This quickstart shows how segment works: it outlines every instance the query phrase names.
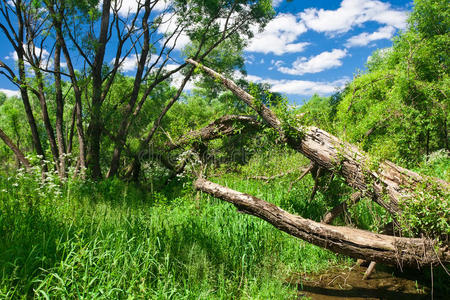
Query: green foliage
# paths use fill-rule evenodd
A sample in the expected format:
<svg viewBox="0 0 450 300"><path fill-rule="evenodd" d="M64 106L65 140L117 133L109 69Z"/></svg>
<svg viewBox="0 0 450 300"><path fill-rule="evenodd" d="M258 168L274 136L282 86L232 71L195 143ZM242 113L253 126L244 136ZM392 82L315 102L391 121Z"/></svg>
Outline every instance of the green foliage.
<svg viewBox="0 0 450 300"><path fill-rule="evenodd" d="M450 162L450 152L443 150L438 151L434 152L427 156L424 156L422 160L418 166L414 170L421 174L423 174L434 177L442 179L450 183L450 168L449 170Z"/></svg>
<svg viewBox="0 0 450 300"><path fill-rule="evenodd" d="M416 1L416 5L409 20L410 28L395 38L393 48L376 51L370 58L367 64L367 72L357 74L352 82L341 92L329 98L314 97L300 109L306 113L304 117L306 124L316 125L360 145L362 149L378 157L392 160L410 167L420 162L422 156L441 149L448 149L448 129L449 97L450 89L448 72L450 45L448 19L449 9L447 1Z"/></svg>
<svg viewBox="0 0 450 300"><path fill-rule="evenodd" d="M425 182L417 187L414 191L412 199L408 198L399 204L403 212L400 218L400 222L404 229L404 232L416 236L422 234L429 237L439 238L443 241L448 240L448 236L450 235L450 192L440 189L436 184L430 180Z"/></svg>
<svg viewBox="0 0 450 300"><path fill-rule="evenodd" d="M301 122L305 125L309 126L311 125L319 127L324 130L331 132L334 132L333 120L336 104L332 103L333 97L321 97L317 95L313 95L305 104L300 107L299 112L304 114L301 118Z"/></svg>

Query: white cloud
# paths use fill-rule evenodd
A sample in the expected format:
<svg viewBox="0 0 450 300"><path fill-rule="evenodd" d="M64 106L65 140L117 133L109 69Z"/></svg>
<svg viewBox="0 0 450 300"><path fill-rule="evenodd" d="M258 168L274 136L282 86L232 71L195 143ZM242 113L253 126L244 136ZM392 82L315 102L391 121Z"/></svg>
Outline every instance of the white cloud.
<svg viewBox="0 0 450 300"><path fill-rule="evenodd" d="M319 54L308 59L304 57L297 58L290 68L286 67L282 67L279 63L278 66L278 71L286 74L297 75L302 75L308 73L316 73L332 68L337 67L342 65L342 58L348 55L346 50L335 49L330 52L326 51Z"/></svg>
<svg viewBox="0 0 450 300"><path fill-rule="evenodd" d="M246 78L245 79L251 82L262 82L263 80L263 78L259 76L255 75L248 75L244 77Z"/></svg>
<svg viewBox="0 0 450 300"><path fill-rule="evenodd" d="M296 95L311 95L315 94L322 95L328 95L333 93L344 86L349 81L348 77L331 82L321 82L298 80L269 80L266 82L272 85L271 91L276 92L289 94Z"/></svg>
<svg viewBox="0 0 450 300"><path fill-rule="evenodd" d="M183 79L184 81L185 76L179 71L180 72L177 72L171 76L172 82L171 80L171 85L175 87L175 88L179 88L181 86ZM191 78L187 83L184 88L184 90L191 90L195 88L195 80L194 80ZM180 66L176 64L169 64L165 66L165 69L169 71L176 69L176 68Z"/></svg>
<svg viewBox="0 0 450 300"><path fill-rule="evenodd" d="M118 6L120 5L119 13L122 17L126 17L126 16L135 14L136 13L138 8L139 2L144 3L144 0L121 0L123 1L118 1L116 2ZM162 11L166 9L170 4L170 1L166 0L156 0L158 1L155 5L153 9L155 11ZM145 10L142 7L141 11Z"/></svg>
<svg viewBox="0 0 450 300"><path fill-rule="evenodd" d="M373 21L400 29L406 28L407 12L393 9L389 3L385 3L377 0L343 0L340 7L336 10L328 10L312 8L307 9L299 14L302 20L307 27L318 32L339 33L347 32L354 27L369 21Z"/></svg>
<svg viewBox="0 0 450 300"><path fill-rule="evenodd" d="M391 39L395 32L395 28L391 26L387 26L380 28L378 31L371 33L364 32L358 35L352 37L348 39L346 44L344 45L347 47L361 46L365 46L369 44L371 42L376 40L385 39Z"/></svg>
<svg viewBox="0 0 450 300"><path fill-rule="evenodd" d="M393 48L392 47L389 47L385 48L381 48L376 50L376 52L378 55L378 56L383 58L391 52ZM369 55L367 59L367 63L370 63L374 57L372 56L374 55Z"/></svg>
<svg viewBox="0 0 450 300"><path fill-rule="evenodd" d="M266 54L271 52L276 55L280 55L287 53L302 52L309 43L304 42L294 43L300 35L307 31L305 25L299 21L297 17L291 14L278 14L273 20L268 23L263 32L256 33L254 38L251 39L247 48L246 51L253 52L260 52Z"/></svg>
<svg viewBox="0 0 450 300"><path fill-rule="evenodd" d="M267 83L271 85L271 91L274 92L296 95L309 96L314 94L325 95L329 95L335 92L339 89L345 86L345 85L350 79L346 77L341 79L330 82L322 82L299 80L287 80L263 79L262 77L254 75L247 75L246 79L252 82L263 83Z"/></svg>
<svg viewBox="0 0 450 300"><path fill-rule="evenodd" d="M130 72L137 70L138 65L139 63L140 57L135 54L130 54L129 56L125 58L123 57L120 59L124 61L122 62L119 68L120 71L125 73ZM158 59L157 55L153 55L149 54L151 56L147 58L147 65L149 64L153 64ZM115 58L113 58L109 64L113 65L115 61ZM156 65L160 65L161 61L161 59L158 64Z"/></svg>
<svg viewBox="0 0 450 300"><path fill-rule="evenodd" d="M5 94L8 97L16 96L20 96L20 91L18 90L12 90L0 88L0 92Z"/></svg>
<svg viewBox="0 0 450 300"><path fill-rule="evenodd" d="M273 7L277 7L284 1L286 0L272 0L272 5Z"/></svg>
<svg viewBox="0 0 450 300"><path fill-rule="evenodd" d="M34 51L35 55L39 58L40 56L42 60L41 63L45 63L42 61L44 61L48 59L50 54L46 49L42 49L38 47L35 47ZM8 56L5 57L6 60L11 60L18 61L18 57L17 52L13 51L14 52L10 52ZM27 51L28 53L28 46L24 42L23 47L26 53ZM32 48L29 50L33 50ZM24 62L28 63L27 61Z"/></svg>
<svg viewBox="0 0 450 300"><path fill-rule="evenodd" d="M172 36L169 42L168 41L167 47L170 48L174 47L174 49L179 50L183 49L186 45L190 43L190 38L185 32L181 32L181 34L178 34L180 29L177 29L178 23L178 16L172 13L163 15L162 19L161 24L158 28L158 33L163 34L169 37L172 33L176 32L173 37ZM165 41L161 41L162 45Z"/></svg>
<svg viewBox="0 0 450 300"><path fill-rule="evenodd" d="M120 67L120 71L125 72L125 73L128 72L136 70L137 68L138 63L139 59L136 54L131 54L133 55L130 55L124 59ZM114 58L111 63L114 63L114 59L115 60Z"/></svg>

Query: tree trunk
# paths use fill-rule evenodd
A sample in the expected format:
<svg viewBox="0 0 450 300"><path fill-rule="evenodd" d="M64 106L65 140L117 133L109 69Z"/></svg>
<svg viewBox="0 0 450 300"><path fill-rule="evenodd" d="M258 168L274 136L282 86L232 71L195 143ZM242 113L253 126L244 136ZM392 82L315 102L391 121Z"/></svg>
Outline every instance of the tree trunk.
<svg viewBox="0 0 450 300"><path fill-rule="evenodd" d="M212 70L188 58L187 62L201 69L214 78L219 80L237 96L256 111L269 125L279 132L282 139L294 149L300 152L319 166L327 170L336 172L345 178L348 185L362 192L364 196L368 196L391 213L394 218L401 213L399 205L401 202L414 197L414 191L419 183L424 183L430 179L398 166L391 162L387 161L372 164L370 157L360 151L354 146L341 140L334 136L316 127L304 127L294 128L287 124L283 124L272 111L238 86L232 81ZM449 185L445 181L433 178L432 183L445 192L449 192Z"/></svg>
<svg viewBox="0 0 450 300"><path fill-rule="evenodd" d="M102 72L106 46L108 39L111 0L104 0L102 6L102 12L100 33L98 38L94 61L92 65L92 103L91 120L88 131L88 139L89 145L87 159L87 164L91 174L90 174L93 179L98 179L102 178L102 175L100 163L100 149L102 121L101 118L102 92L103 77Z"/></svg>
<svg viewBox="0 0 450 300"><path fill-rule="evenodd" d="M142 27L144 31L144 41L134 81L133 88L129 101L125 108L125 110L116 138L116 144L114 149L109 171L108 170L107 178L116 176L119 168L120 157L128 134L129 125L131 125L130 118L136 103L140 90L144 72L147 62L148 55L150 50L150 36L148 23L148 19L150 15L151 9L149 0L144 3L145 11L142 21Z"/></svg>
<svg viewBox="0 0 450 300"><path fill-rule="evenodd" d="M268 222L280 230L313 244L347 256L393 265L413 267L421 267L427 265L435 265L450 262L450 251L448 246L438 249L435 241L428 239L395 237L387 235L377 234L367 231L345 227L335 226L319 223L291 214L272 204L247 194L242 193L200 178L195 181L194 188L235 205L239 211L258 217Z"/></svg>
<svg viewBox="0 0 450 300"><path fill-rule="evenodd" d="M22 152L2 130L0 128L0 137L5 143L14 153L17 159L24 165L27 170L29 170L31 169L31 165Z"/></svg>
<svg viewBox="0 0 450 300"><path fill-rule="evenodd" d="M168 111L179 98L185 86L189 80L193 73L195 67L192 67L188 72L184 78L182 82L175 95L171 98L158 117L154 122L153 126L150 131L147 135L145 139L141 141L138 152L143 152L150 142L160 125L162 120ZM133 178L137 178L139 174L141 167L140 162L136 157L131 164L126 172L125 177L130 177L131 174L133 174Z"/></svg>
<svg viewBox="0 0 450 300"><path fill-rule="evenodd" d="M59 164L59 174L60 178L65 178L66 174L66 157L65 159L66 151L66 145L65 141L63 125L64 121L64 102L61 83L60 65L61 61L61 43L57 41L55 48L55 52L54 56L55 60L54 63L55 71L54 75L55 79L56 99L56 124L55 124L57 144L58 144Z"/></svg>
<svg viewBox="0 0 450 300"><path fill-rule="evenodd" d="M38 97L41 109L41 113L49 142L51 151L53 156L53 160L57 170L59 174L60 172L59 157L58 148L53 128L48 112L48 111L44 89L43 80L42 74L39 69L35 65L34 69L38 83L38 90L35 95Z"/></svg>
<svg viewBox="0 0 450 300"><path fill-rule="evenodd" d="M196 140L207 141L218 138L232 135L238 133L242 129L258 128L262 125L255 119L257 118L251 116L231 115L226 115L212 122L206 126L198 130L193 131L189 132L181 137L176 143L167 143L168 150L173 150L177 148L182 147Z"/></svg>

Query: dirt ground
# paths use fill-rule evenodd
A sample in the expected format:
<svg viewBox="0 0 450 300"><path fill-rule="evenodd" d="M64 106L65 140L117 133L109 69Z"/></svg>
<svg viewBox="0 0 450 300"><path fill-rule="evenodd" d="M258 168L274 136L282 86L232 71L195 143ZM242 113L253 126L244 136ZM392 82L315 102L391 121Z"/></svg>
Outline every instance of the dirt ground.
<svg viewBox="0 0 450 300"><path fill-rule="evenodd" d="M354 300L365 299L393 299L397 300L406 299L410 300L417 299L450 299L450 276L442 270L433 270L434 280L432 285L431 280L431 269L419 271L415 270L401 272L396 269L378 265L368 280L361 280L367 267L357 266L350 268L334 267L321 274L306 275L298 274L288 279L291 284L296 284L299 292L299 298L308 297L314 300L325 300L348 299Z"/></svg>

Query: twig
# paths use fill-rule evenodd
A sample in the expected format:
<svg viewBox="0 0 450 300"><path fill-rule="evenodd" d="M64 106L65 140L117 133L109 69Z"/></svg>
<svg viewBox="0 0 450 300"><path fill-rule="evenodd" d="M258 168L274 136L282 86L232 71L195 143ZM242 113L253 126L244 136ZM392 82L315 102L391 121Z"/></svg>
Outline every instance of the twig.
<svg viewBox="0 0 450 300"><path fill-rule="evenodd" d="M306 173L308 173L314 168L314 164L312 163L310 163L310 164L304 171L301 176L292 182L291 182L290 186L288 190L288 192L289 194L292 189L294 184L302 179L308 174Z"/></svg>

